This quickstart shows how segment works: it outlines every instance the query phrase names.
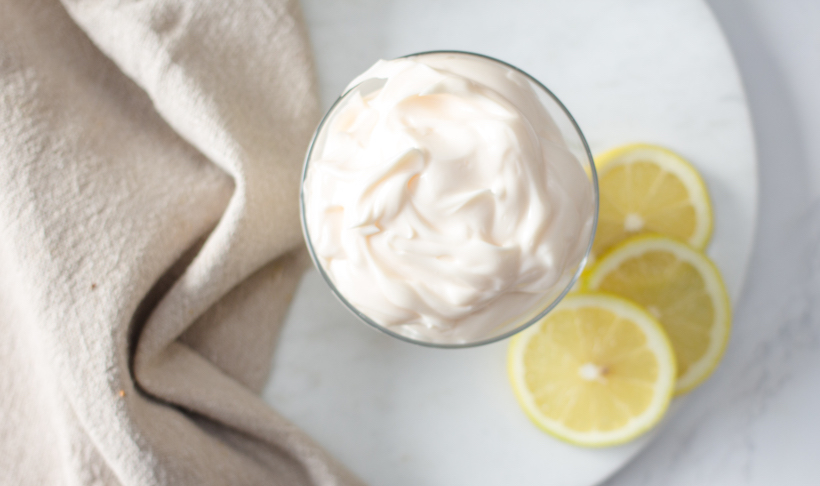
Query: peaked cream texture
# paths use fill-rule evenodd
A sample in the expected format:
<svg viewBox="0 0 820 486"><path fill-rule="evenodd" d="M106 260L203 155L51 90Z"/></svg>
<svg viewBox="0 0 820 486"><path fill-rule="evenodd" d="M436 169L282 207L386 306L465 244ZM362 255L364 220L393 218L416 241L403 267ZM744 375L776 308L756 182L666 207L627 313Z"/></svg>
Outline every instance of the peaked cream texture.
<svg viewBox="0 0 820 486"><path fill-rule="evenodd" d="M521 72L493 60L465 53L429 53L377 63L354 81L352 91L333 109L312 149L303 189L306 227L318 262L344 298L378 324L413 339L436 343L467 343L486 339L534 318L565 289L585 254L593 224L594 200L591 181L568 147L556 123L538 97L535 86Z"/></svg>

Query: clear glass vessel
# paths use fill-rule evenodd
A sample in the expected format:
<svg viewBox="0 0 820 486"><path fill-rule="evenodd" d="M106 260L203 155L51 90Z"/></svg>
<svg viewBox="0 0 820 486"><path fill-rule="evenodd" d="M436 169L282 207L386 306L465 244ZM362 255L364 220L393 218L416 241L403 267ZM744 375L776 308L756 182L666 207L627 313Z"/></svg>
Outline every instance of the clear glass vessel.
<svg viewBox="0 0 820 486"><path fill-rule="evenodd" d="M325 143L329 123L354 94L365 95L381 88L385 83L383 79L365 79L345 92L331 107L318 126L307 153L302 174L302 189L300 193L300 208L303 231L308 250L316 267L337 298L361 320L376 329L401 340L425 346L441 348L464 348L492 343L506 338L535 323L552 310L571 289L581 274L589 254L594 236L598 215L598 183L592 156L586 141L577 123L567 109L551 91L527 73L502 61L483 55L459 51L431 51L404 56L408 58L448 55L464 56L487 63L496 63L522 75L556 126L564 149L570 153L584 171L590 190L583 191L594 199L589 235L578 244L583 246L582 257L576 262L570 262L558 284L538 298L538 306L525 309L519 316L496 328L488 335L462 342L434 342L410 337L379 323L353 304L346 298L344 289L339 289L317 256L306 218L306 207L305 182L317 147Z"/></svg>

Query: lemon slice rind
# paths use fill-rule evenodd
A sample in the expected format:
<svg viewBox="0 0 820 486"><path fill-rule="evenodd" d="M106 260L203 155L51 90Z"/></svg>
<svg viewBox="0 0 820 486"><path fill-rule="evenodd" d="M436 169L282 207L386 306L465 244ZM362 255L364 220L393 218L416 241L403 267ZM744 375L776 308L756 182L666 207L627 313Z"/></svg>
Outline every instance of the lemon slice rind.
<svg viewBox="0 0 820 486"><path fill-rule="evenodd" d="M640 161L650 161L658 165L661 169L674 175L681 181L688 191L698 224L690 237L685 242L693 247L701 250L705 248L711 237L713 229L712 205L705 182L700 174L688 161L669 149L649 144L635 143L610 150L595 157L595 162L599 180L599 184L603 184L607 172L620 165L625 165Z"/></svg>
<svg viewBox="0 0 820 486"><path fill-rule="evenodd" d="M708 295L712 298L715 311L715 317L709 334L710 338L709 346L701 359L692 365L677 381L675 394L680 395L690 391L709 377L720 361L726 349L731 328L731 304L724 284L719 271L712 261L704 254L675 239L659 235L648 234L635 236L622 242L611 249L590 269L583 282L584 288L595 292L604 278L626 260L638 257L649 251L667 251L681 260L690 264L696 268L703 278Z"/></svg>
<svg viewBox="0 0 820 486"><path fill-rule="evenodd" d="M525 348L530 339L549 318L549 314L543 319L512 338L508 354L508 370L515 395L526 415L540 428L554 437L573 444L588 447L606 447L625 443L645 433L660 421L668 407L675 388L676 369L673 349L661 325L644 309L628 300L618 296L600 292L581 292L566 296L557 309L579 309L585 307L605 308L620 317L636 324L647 339L647 346L657 358L658 366L658 379L654 384L652 400L642 413L632 417L626 425L616 430L606 431L580 432L568 427L560 421L546 416L539 409L531 392L524 381L524 362Z"/></svg>

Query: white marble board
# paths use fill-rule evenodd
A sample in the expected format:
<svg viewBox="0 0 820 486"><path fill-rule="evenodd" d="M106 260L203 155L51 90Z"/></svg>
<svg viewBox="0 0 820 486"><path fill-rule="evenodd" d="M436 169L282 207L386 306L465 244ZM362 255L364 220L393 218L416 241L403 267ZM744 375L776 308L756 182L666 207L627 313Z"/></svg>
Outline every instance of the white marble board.
<svg viewBox="0 0 820 486"><path fill-rule="evenodd" d="M715 230L709 252L721 270L734 300L740 293L751 248L757 205L757 172L751 124L740 80L728 47L709 9L699 0L542 0L520 1L460 0L301 0L315 53L323 104L327 108L351 79L377 60L426 50L453 49L485 53L519 66L547 85L577 118L594 154L625 143L643 141L668 146L690 159L704 173L715 207ZM465 350L428 349L394 340L360 323L337 302L315 271L310 271L299 288L282 334L265 400L308 433L369 484L399 486L502 484L588 486L602 482L648 444L652 434L622 447L592 450L567 445L539 431L521 412L511 392L505 372L506 342Z"/></svg>

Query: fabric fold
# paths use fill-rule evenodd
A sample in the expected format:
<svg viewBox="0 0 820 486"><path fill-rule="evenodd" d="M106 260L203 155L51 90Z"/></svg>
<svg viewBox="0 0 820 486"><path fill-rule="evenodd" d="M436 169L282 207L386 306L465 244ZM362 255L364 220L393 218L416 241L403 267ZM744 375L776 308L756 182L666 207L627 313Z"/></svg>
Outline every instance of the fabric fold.
<svg viewBox="0 0 820 486"><path fill-rule="evenodd" d="M354 485L358 480L257 396L268 375L280 325L307 259L302 246L297 207L300 163L319 114L308 43L296 1L64 0L10 0L0 4L0 362L5 370L0 376L0 466L7 484L202 484Z"/></svg>

